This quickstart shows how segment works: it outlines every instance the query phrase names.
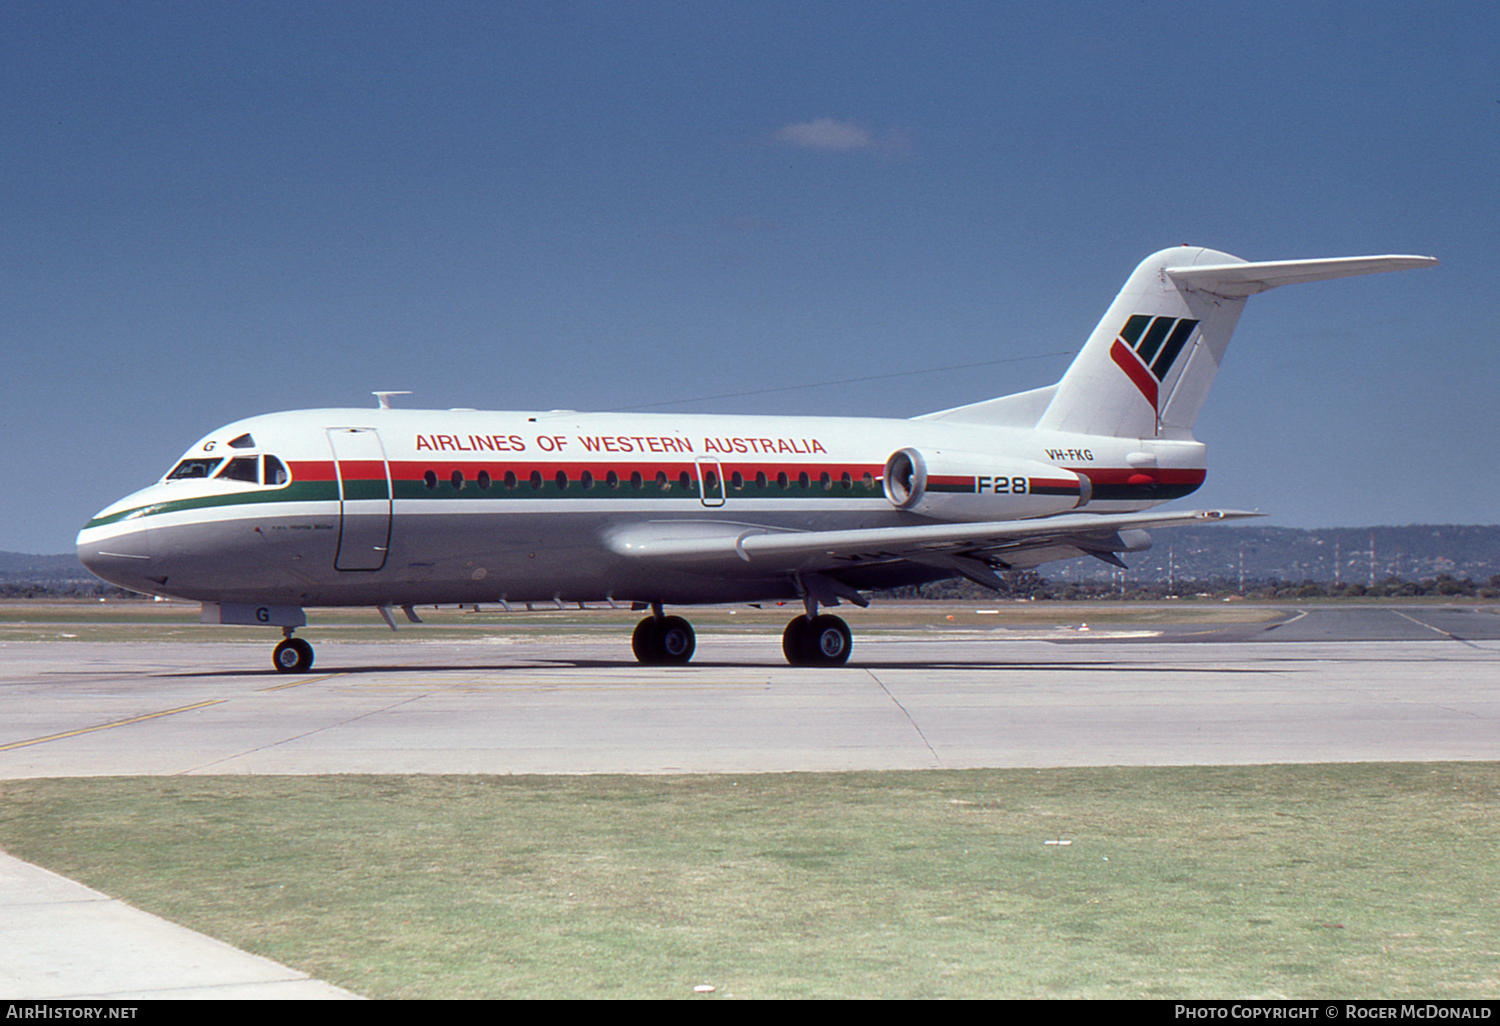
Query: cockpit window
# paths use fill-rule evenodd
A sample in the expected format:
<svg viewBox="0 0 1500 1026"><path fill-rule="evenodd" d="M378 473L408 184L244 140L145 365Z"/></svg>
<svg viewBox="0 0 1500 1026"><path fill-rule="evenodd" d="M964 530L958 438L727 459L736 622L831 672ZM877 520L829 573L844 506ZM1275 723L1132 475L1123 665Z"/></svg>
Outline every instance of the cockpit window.
<svg viewBox="0 0 1500 1026"><path fill-rule="evenodd" d="M167 476L167 480L174 480L204 478L209 477L221 462L221 458L188 458L181 461Z"/></svg>
<svg viewBox="0 0 1500 1026"><path fill-rule="evenodd" d="M285 485L291 477L286 466L277 456L267 454L231 457L227 462L222 458L187 458L180 461L167 476L167 480L199 479L211 477L227 481L235 481L272 486Z"/></svg>
<svg viewBox="0 0 1500 1026"><path fill-rule="evenodd" d="M255 456L243 456L230 459L223 469L216 475L221 479L242 481L254 484L259 483L259 458Z"/></svg>
<svg viewBox="0 0 1500 1026"><path fill-rule="evenodd" d="M247 432L231 440L227 444L232 448L253 448L255 444L253 437Z"/></svg>

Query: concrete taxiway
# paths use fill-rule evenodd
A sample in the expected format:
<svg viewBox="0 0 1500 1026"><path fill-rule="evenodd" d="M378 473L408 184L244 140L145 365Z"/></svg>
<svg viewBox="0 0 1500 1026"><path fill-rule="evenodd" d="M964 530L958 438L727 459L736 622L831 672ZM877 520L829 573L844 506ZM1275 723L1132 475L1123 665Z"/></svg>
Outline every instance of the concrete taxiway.
<svg viewBox="0 0 1500 1026"><path fill-rule="evenodd" d="M683 667L639 667L620 638L569 637L511 643L504 637L424 642L416 630L391 643L320 643L314 672L291 677L272 672L263 644L7 643L0 673L0 778L115 774L512 773L663 773L1463 759L1500 758L1500 616L1475 610L1332 609L1293 612L1277 623L1086 630L1079 626L856 633L855 661L842 669L787 667L775 637L701 633L695 662Z"/></svg>
<svg viewBox="0 0 1500 1026"><path fill-rule="evenodd" d="M385 643L320 643L314 672L289 677L270 670L267 644L6 642L0 665L0 778L89 775L399 773L662 773L1414 760L1495 760L1500 751L1500 614L1479 607L1321 607L1289 611L1270 622L1225 625L1008 627L857 631L854 661L838 669L792 668L782 661L777 637L700 631L698 656L686 667L639 667L622 638L423 640L417 630ZM0 970L0 995L8 997L349 996L298 974L157 920L13 859L0 864L0 893L11 972Z"/></svg>

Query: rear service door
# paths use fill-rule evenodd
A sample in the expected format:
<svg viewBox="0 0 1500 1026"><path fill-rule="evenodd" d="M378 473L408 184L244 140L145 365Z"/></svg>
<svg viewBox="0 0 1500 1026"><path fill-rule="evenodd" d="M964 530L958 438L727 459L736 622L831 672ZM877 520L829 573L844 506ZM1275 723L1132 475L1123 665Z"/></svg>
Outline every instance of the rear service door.
<svg viewBox="0 0 1500 1026"><path fill-rule="evenodd" d="M335 566L340 571L379 570L384 566L390 541L392 504L388 463L377 430L370 428L330 428L327 433L334 456L340 500L340 530Z"/></svg>

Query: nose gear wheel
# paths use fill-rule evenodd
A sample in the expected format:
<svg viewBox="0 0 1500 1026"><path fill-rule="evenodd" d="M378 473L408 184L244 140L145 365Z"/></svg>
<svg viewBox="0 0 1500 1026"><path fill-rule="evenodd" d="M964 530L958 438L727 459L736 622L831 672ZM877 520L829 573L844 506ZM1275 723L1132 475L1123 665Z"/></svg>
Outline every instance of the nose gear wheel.
<svg viewBox="0 0 1500 1026"><path fill-rule="evenodd" d="M314 658L314 653L311 645L303 639L291 637L278 644L273 651L273 663L277 671L285 673L296 673L305 672L311 668Z"/></svg>

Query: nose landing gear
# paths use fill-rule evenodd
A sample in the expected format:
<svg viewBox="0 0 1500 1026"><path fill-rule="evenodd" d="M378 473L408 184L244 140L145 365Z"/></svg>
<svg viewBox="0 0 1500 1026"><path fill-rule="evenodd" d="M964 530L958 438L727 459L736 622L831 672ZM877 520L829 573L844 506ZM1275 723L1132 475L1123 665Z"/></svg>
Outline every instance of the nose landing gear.
<svg viewBox="0 0 1500 1026"><path fill-rule="evenodd" d="M273 652L273 664L278 672L287 673L297 673L309 671L313 663L314 653L312 646L303 639L292 637L292 628L284 628L284 640L276 646Z"/></svg>

